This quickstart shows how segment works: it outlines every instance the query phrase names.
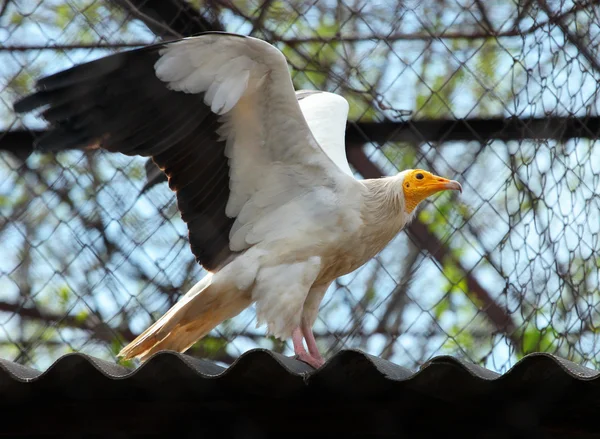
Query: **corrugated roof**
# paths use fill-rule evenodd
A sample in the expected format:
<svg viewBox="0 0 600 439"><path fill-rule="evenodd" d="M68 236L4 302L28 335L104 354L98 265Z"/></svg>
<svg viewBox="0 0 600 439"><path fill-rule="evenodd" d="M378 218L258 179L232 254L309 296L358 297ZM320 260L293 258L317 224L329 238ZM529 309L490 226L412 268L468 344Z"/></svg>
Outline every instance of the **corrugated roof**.
<svg viewBox="0 0 600 439"><path fill-rule="evenodd" d="M207 361L172 352L160 352L135 370L82 354L67 354L43 372L0 359L0 406L5 407L58 407L69 404L69 413L88 413L85 408L103 406L101 412L104 428L116 401L123 412L122 431L156 431L174 424L165 420L164 414L174 411L178 417L191 416L190 421L203 419L227 437L233 427L232 419L242 419L249 427L233 437L262 437L269 432L296 429L324 428L328 425L337 432L379 433L467 429L458 434L475 433L479 437L504 437L501 432L510 432L510 436L543 432L550 437L566 433L583 437L600 431L596 419L600 404L600 373L549 354L529 354L503 375L449 356L435 357L415 372L376 357L352 350L340 351L318 371L297 360L264 350L252 350L243 355L231 366L224 368ZM58 422L57 415L46 422ZM96 425L91 420L85 428Z"/></svg>

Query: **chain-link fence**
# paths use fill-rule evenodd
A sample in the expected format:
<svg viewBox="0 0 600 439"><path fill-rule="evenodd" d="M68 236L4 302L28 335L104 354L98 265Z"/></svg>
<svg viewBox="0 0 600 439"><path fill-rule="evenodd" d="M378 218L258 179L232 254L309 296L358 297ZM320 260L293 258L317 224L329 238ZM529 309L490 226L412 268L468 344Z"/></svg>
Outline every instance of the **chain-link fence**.
<svg viewBox="0 0 600 439"><path fill-rule="evenodd" d="M166 183L160 183L141 193L146 182L145 159L98 152L72 152L56 155L22 154L46 126L35 116L16 118L11 103L32 89L34 79L118 50L215 29L257 36L277 45L289 59L296 88L314 88L341 93L351 104L347 137L348 157L358 177L374 177L417 166L462 182L463 195L443 194L424 205L414 223L368 264L335 282L326 294L314 332L327 357L341 348L358 348L414 369L434 355L451 354L502 372L531 351L547 351L594 368L599 348L600 269L600 142L598 83L600 76L600 9L594 1L532 0L425 0L374 2L368 0L312 1L57 0L35 1L4 0L0 5L0 331L0 356L42 368L70 350L113 359L122 346L159 317L204 274L189 251L186 229ZM265 328L255 328L253 307L215 329L188 352L228 364L251 347L263 347L292 355L292 345L265 337Z"/></svg>

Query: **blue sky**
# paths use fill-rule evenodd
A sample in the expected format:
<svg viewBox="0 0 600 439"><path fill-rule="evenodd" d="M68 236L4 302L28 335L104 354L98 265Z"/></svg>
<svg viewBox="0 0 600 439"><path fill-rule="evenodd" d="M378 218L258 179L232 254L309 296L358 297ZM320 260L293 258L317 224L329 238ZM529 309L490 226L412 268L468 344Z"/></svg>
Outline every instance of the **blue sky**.
<svg viewBox="0 0 600 439"><path fill-rule="evenodd" d="M448 224L439 237L459 253L461 263L519 322L527 320L542 328L552 323L557 331L569 333L583 311L592 313L591 321L598 322L598 271L588 274L587 284L579 287L578 314L572 310L560 318L556 304L568 293L558 274L559 264L573 264L574 257L589 260L598 256L600 172L600 149L597 142L579 138L562 144L554 141L491 142L482 149L478 142L454 142L441 145L420 144L414 165L460 180L465 190L454 202L458 208L445 213ZM353 45L350 60L358 72L342 78L347 49L339 44L335 49L340 58L336 79L359 89L378 68L385 71L377 90L391 108L412 111L412 117L444 117L576 115L597 114L597 73L593 73L571 45L563 49L564 37L559 28L542 28L523 38L503 37L493 43L477 40L468 48L448 39L425 42L400 40L389 44L369 41ZM186 269L191 256L185 240L186 229L176 214L166 223L156 211L173 201L165 184L138 198L134 196L144 183L140 180L131 181L118 167L141 168L144 160L104 155L99 158L105 184L95 196L107 210L102 214L111 237L123 243L129 259L108 261L107 270L88 268L97 264L98 235L84 233L85 227L51 194L42 194L31 181L24 186L33 192L23 195L14 190L17 176L9 159L0 156L0 195L11 199L38 194L24 215L42 215L45 219L35 231L35 239L41 243L34 250L36 302L51 309L56 306L56 290L66 287L75 292L90 289L94 297L82 297L67 305L71 314L94 308L109 324L122 306L138 309L137 301L151 311L165 311L165 299L135 279L136 269L169 284L195 283L202 275L201 268ZM450 289L446 275L432 256L422 252L410 287L393 361L414 368L419 359L445 353L462 355L459 332L454 343L447 337L459 328L491 335L492 327L465 292ZM349 329L350 308L361 299L374 270L379 270L375 299L361 321L364 330L375 328L392 290L403 280L402 262L411 250L407 236L402 232L378 258L339 280L342 287L329 289L315 332ZM23 66L47 74L106 55L109 51L84 49L58 54L54 51L0 52L0 90ZM63 27L40 23L38 13L17 26L0 27L0 44L8 46L75 43L81 24ZM24 238L33 239L19 222L3 230L0 247L8 257L0 263L0 300L12 301L18 299L18 286L9 274L19 262L20 255L11 252ZM432 28L435 15L419 2L407 2L400 15L377 21L377 33L419 32L425 27ZM471 346L468 353L485 359L485 366L503 371L517 360L504 339L488 335L480 351ZM436 95L435 83L456 71L463 75L445 106L441 105L436 115L417 106L419 96ZM107 23L90 32L92 40L151 43L155 38L143 25L133 24L125 35ZM73 187L71 196L85 203L84 189L91 186L90 178L76 172L59 172L48 177L58 185ZM0 92L0 128L11 129L22 123L29 128L43 127L39 119L29 116L18 122L8 107L13 97L6 91ZM526 183L542 205L537 211L522 206L521 189L511 177L510 159L522 162L517 172L519 184ZM365 145L365 151L389 174L397 171L392 161L401 161L403 147L387 157L376 145ZM437 18L454 32L467 27L461 1ZM60 338L79 350L102 356L110 355L106 349L79 341L77 331L60 329ZM504 31L514 10L511 2L497 1L489 6ZM427 222L436 217L448 198L444 195L423 206L420 216ZM228 348L233 355L269 342L236 338ZM0 314L0 336L10 339L17 329L17 319ZM388 343L383 335L373 335L363 349L378 355ZM230 31L248 33L250 25L230 14L223 19ZM255 327L252 308L234 319L233 328ZM67 251L76 255L66 275L52 262ZM148 313L139 311L131 320L132 331L142 331L150 321ZM581 351L593 353L598 338L592 332L580 337ZM82 165L82 156L75 153L57 158L66 167ZM281 25L278 30L288 36L305 37L302 27ZM358 22L354 28L342 32L369 34L371 26ZM35 360L39 368L49 364L58 353L48 353ZM319 17L313 8L300 22L311 27ZM494 53L492 69L484 65L481 53L488 49ZM449 308L434 319L433 310L444 297ZM41 157L30 157L29 166L44 168ZM519 315L522 309L538 309L537 317ZM377 110L377 117L396 117L394 112ZM44 2L44 9L73 2ZM38 328L32 328L31 339L44 335ZM491 264L482 263L482 255L489 253ZM141 229L132 229L133 222L145 224ZM534 24L533 20L524 20L523 29ZM593 37L599 33L595 24L590 32ZM422 54L430 46L429 61ZM346 347L356 346L356 340L350 339ZM373 10L386 4L374 2ZM17 10L11 4L8 17ZM519 305L523 296L528 306Z"/></svg>

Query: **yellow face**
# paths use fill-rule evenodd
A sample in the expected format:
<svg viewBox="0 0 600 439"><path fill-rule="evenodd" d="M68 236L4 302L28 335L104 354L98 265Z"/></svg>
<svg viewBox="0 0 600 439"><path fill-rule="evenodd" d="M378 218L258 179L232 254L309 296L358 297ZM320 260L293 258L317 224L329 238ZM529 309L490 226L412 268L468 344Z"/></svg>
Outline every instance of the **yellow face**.
<svg viewBox="0 0 600 439"><path fill-rule="evenodd" d="M423 170L418 169L411 171L405 175L403 186L403 190L405 201L405 210L410 214L422 200L434 194L444 190L457 190L462 192L462 186L456 181L446 179L435 175Z"/></svg>

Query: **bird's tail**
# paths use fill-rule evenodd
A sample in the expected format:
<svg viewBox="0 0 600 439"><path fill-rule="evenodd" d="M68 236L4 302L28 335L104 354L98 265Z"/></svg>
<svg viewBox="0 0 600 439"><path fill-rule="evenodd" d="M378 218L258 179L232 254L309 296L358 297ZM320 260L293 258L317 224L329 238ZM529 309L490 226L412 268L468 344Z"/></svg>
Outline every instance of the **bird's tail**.
<svg viewBox="0 0 600 439"><path fill-rule="evenodd" d="M208 274L197 284L176 304L164 315L119 352L118 356L127 359L138 358L143 362L156 352L163 350L173 350L179 352L184 352L196 342L224 320L234 317L251 304L250 296L230 286L219 285L212 282L212 275Z"/></svg>

